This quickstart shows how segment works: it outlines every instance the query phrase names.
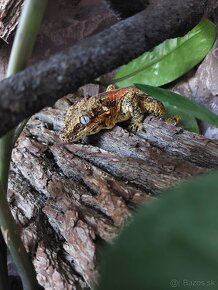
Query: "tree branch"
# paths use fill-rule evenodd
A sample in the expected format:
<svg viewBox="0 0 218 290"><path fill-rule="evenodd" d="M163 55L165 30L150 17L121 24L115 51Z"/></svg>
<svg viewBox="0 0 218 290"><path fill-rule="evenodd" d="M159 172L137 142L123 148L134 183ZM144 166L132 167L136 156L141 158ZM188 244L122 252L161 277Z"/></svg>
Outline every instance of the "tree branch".
<svg viewBox="0 0 218 290"><path fill-rule="evenodd" d="M146 10L114 25L110 28L83 41L71 48L33 66L11 77L4 80L0 84L0 135L4 134L24 119L30 116L46 106L51 105L59 98L76 89L80 86L91 81L100 75L106 73L127 62L166 39L184 34L194 26L199 21L203 14L207 0L170 0L162 1L152 0Z"/></svg>

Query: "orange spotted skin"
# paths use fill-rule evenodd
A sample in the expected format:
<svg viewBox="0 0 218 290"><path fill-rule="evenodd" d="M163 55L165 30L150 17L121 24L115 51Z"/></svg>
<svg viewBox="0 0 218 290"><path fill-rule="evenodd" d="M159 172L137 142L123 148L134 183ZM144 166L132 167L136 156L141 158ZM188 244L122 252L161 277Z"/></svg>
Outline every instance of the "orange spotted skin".
<svg viewBox="0 0 218 290"><path fill-rule="evenodd" d="M116 100L117 101L123 98L126 94L130 92L136 94L142 94L142 92L140 90L133 86L130 86L132 87L128 87L119 89L112 89L108 90L105 92L99 95L100 97L102 96L107 98L109 100L107 101L112 101Z"/></svg>
<svg viewBox="0 0 218 290"><path fill-rule="evenodd" d="M130 124L128 128L131 132L135 133L137 129L142 123L146 115L151 114L158 116L162 116L166 113L163 104L149 96L135 87L131 86L126 88L116 89L112 87L105 92L96 96L83 98L83 99L68 109L64 121L65 126L63 131L60 135L60 139L64 142L76 142L82 137L93 134L95 134L103 129L112 129L117 123L129 120Z"/></svg>

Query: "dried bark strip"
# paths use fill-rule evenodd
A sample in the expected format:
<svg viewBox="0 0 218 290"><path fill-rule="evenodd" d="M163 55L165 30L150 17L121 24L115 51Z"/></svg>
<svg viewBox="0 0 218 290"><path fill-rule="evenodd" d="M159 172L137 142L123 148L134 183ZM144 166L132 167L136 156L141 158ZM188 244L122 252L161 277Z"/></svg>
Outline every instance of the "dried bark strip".
<svg viewBox="0 0 218 290"><path fill-rule="evenodd" d="M174 0L161 1L151 0L146 10L114 25L111 28L84 40L79 44L46 60L31 67L16 75L4 80L0 84L0 133L1 135L12 128L25 118L30 116L45 106L50 105L60 97L74 90L83 84L87 83L102 74L108 72L122 64L126 63L146 50L150 49L155 45L166 39L184 34L198 22L203 14L207 0L179 0L175 2Z"/></svg>
<svg viewBox="0 0 218 290"><path fill-rule="evenodd" d="M81 199L88 205L93 205L99 211L103 213L112 220L115 226L121 226L124 222L123 218L128 215L126 208L123 203L120 197L126 201L136 204L139 204L143 202L152 200L153 199L150 195L145 195L145 192L137 189L131 186L124 182L118 180L113 177L113 174L109 174L94 166L88 162L77 157L72 155L68 150L65 150L63 146L59 146L53 145L50 149L53 154L57 164L65 175L69 178L74 178L86 186L89 190L95 197L91 196L87 196ZM116 207L116 216L114 212L113 212ZM118 216L118 211L121 213Z"/></svg>
<svg viewBox="0 0 218 290"><path fill-rule="evenodd" d="M143 124L144 129L138 130L137 135L151 144L161 149L170 154L175 155L203 167L213 168L218 167L218 140L211 140L201 135L183 130L182 128L179 128L150 116L151 117L146 118Z"/></svg>
<svg viewBox="0 0 218 290"><path fill-rule="evenodd" d="M112 153L95 147L84 145L70 144L72 145L66 145L67 149L75 155L88 161L115 176L143 190L152 192L153 193L167 188L184 178L189 176L206 172L206 169L201 168L185 161L176 158L164 157L162 160L162 155L160 151L153 152L153 158L148 161L137 159L133 157L120 156L115 153Z"/></svg>

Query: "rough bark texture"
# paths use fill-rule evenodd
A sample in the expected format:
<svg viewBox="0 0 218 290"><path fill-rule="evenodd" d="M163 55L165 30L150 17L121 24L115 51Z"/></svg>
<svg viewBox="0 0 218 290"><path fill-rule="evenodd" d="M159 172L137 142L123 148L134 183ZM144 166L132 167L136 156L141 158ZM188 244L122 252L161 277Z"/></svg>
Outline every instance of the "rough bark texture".
<svg viewBox="0 0 218 290"><path fill-rule="evenodd" d="M0 38L7 42L8 38L14 30L16 28L21 11L23 0L0 0Z"/></svg>
<svg viewBox="0 0 218 290"><path fill-rule="evenodd" d="M25 118L38 111L46 105L50 105L61 96L65 95L102 74L110 71L120 65L127 62L145 51L150 49L155 45L168 38L174 37L185 33L199 21L204 12L206 0L185 0L177 1L171 0L163 1L151 0L146 10L114 25L109 29L90 37L64 52L55 55L48 60L35 65L16 75L2 81L0 85L0 99L1 103L0 112L0 133L2 134L12 128Z"/></svg>
<svg viewBox="0 0 218 290"><path fill-rule="evenodd" d="M13 214L20 227L23 240L33 259L39 282L47 289L76 289L95 286L98 275L96 257L97 253L101 252L102 242L111 241L131 215L136 205L154 200L158 192L190 176L207 172L218 165L218 142L210 140L198 135L183 130L153 117L147 117L144 122L144 129L138 131L137 135L131 135L123 128L119 126L84 139L78 144L62 144L58 137L58 132L63 128L63 112L78 96L68 96L57 103L55 108L47 108L33 117L29 122L24 132L20 137L14 149L13 153L8 196Z"/></svg>
<svg viewBox="0 0 218 290"><path fill-rule="evenodd" d="M152 117L146 119L144 123L145 131L139 130L137 133L138 136L148 141L149 143L162 149L163 151L173 155L180 156L185 160L189 161L204 167L213 168L218 166L218 140L212 140L198 134L193 134L180 128L175 127L171 127L171 130L169 130L168 124L160 120L156 122L152 122ZM167 147L165 146L167 141Z"/></svg>

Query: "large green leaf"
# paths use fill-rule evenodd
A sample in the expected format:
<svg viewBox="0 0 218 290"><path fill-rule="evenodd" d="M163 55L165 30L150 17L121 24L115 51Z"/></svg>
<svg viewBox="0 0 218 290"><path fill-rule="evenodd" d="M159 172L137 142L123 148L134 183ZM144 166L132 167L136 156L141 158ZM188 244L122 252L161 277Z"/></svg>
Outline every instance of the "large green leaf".
<svg viewBox="0 0 218 290"><path fill-rule="evenodd" d="M211 48L216 38L216 29L214 24L207 19L203 19L200 23L189 32L185 36L167 40L155 47L153 51L145 53L128 64L121 67L116 75L115 80L118 87L125 87L137 83L147 84L156 86L160 86L176 79L191 69L203 59Z"/></svg>
<svg viewBox="0 0 218 290"><path fill-rule="evenodd" d="M109 249L104 259L106 263L103 268L103 273L98 290L142 290L196 289L206 290L209 289L218 289L218 276L217 272L218 266L218 187L217 185L218 173L217 171L212 174L199 176L187 181L176 188L169 190L163 194L161 199L146 205L140 209L132 223L126 227L119 238L111 249Z"/></svg>
<svg viewBox="0 0 218 290"><path fill-rule="evenodd" d="M195 102L185 97L165 89L151 86L147 85L136 84L137 87L141 90L159 100L168 106L170 105L176 109L177 108L181 111L185 112L196 118L207 122L217 127L218 127L218 115L210 111L206 108Z"/></svg>

